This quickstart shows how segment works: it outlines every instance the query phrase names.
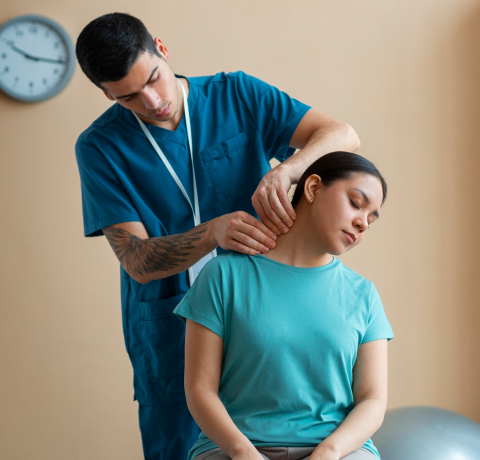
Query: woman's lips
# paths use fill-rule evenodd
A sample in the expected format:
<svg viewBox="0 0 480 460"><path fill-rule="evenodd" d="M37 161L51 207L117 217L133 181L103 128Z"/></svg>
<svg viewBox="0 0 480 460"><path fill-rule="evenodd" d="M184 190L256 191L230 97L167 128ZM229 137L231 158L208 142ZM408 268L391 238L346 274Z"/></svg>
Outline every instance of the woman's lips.
<svg viewBox="0 0 480 460"><path fill-rule="evenodd" d="M168 105L162 112L155 114L155 117L162 117L166 115L167 115L167 114L169 110L170 105Z"/></svg>
<svg viewBox="0 0 480 460"><path fill-rule="evenodd" d="M357 239L354 235L344 231L343 232L350 243L351 244L353 244L356 240Z"/></svg>

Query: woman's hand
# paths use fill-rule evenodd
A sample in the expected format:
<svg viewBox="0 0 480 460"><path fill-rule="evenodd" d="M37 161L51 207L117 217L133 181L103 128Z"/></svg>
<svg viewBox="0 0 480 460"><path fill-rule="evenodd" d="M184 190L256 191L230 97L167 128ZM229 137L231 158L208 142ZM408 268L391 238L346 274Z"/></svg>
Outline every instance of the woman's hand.
<svg viewBox="0 0 480 460"><path fill-rule="evenodd" d="M234 456L233 455L232 460L264 460L264 458L255 448L255 452L247 453L239 455Z"/></svg>
<svg viewBox="0 0 480 460"><path fill-rule="evenodd" d="M339 460L340 458L339 454L337 452L330 448L321 447L321 443L313 452L310 456L308 460Z"/></svg>

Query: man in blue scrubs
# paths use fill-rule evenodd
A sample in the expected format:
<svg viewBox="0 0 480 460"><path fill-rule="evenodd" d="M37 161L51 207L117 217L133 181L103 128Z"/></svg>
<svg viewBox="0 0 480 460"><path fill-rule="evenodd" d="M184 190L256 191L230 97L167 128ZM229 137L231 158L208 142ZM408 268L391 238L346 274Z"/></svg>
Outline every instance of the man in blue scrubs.
<svg viewBox="0 0 480 460"><path fill-rule="evenodd" d="M189 78L174 74L168 63L170 52L158 37L153 39L139 20L125 14L114 13L97 18L85 27L77 41L77 56L83 71L115 104L78 137L76 152L81 181L85 236L106 236L121 264L121 288L122 316L126 347L134 369L134 397L139 403L139 418L145 457L149 460L182 460L200 433L186 406L183 384L184 354L184 325L171 313L189 288L202 263L217 249L218 253L233 250L249 254L264 253L275 246L276 238L293 224L295 214L288 199L288 191L310 163L323 154L337 150L355 151L359 146L358 136L349 125L315 110L271 86L242 72ZM283 163L271 171L269 161L277 159ZM296 148L301 150L293 157Z"/></svg>

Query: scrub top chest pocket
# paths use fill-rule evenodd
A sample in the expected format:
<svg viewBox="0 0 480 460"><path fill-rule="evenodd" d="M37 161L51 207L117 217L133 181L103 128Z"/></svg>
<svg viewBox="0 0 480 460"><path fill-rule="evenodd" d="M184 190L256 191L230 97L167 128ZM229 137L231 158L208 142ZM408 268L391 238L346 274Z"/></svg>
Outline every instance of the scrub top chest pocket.
<svg viewBox="0 0 480 460"><path fill-rule="evenodd" d="M200 152L203 161L214 188L215 193L219 201L223 203L229 203L250 194L253 194L261 179L263 177L262 170L266 168L265 173L269 168L266 158L264 159L265 165L261 165L263 157L255 152L259 148L263 150L262 145L256 145L255 138L251 139L244 131L220 143L207 148Z"/></svg>

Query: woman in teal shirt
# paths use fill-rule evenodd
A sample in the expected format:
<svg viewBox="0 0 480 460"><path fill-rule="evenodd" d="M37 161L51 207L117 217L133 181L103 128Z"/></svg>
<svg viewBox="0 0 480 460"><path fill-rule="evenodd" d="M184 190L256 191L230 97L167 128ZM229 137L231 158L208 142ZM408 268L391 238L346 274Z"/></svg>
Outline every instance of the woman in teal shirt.
<svg viewBox="0 0 480 460"><path fill-rule="evenodd" d="M333 152L318 159L306 171L299 182L292 203L298 216L290 232L280 237L275 250L263 255L251 256L235 253L219 256L207 264L186 296L174 311L186 324L186 349L185 388L189 410L203 431L189 453L189 460L246 459L301 460L377 459L379 455L370 438L383 422L387 396L387 341L394 337L374 284L346 267L335 257L360 244L368 227L379 217L379 210L386 197L386 182L373 164L361 156L346 152Z"/></svg>

